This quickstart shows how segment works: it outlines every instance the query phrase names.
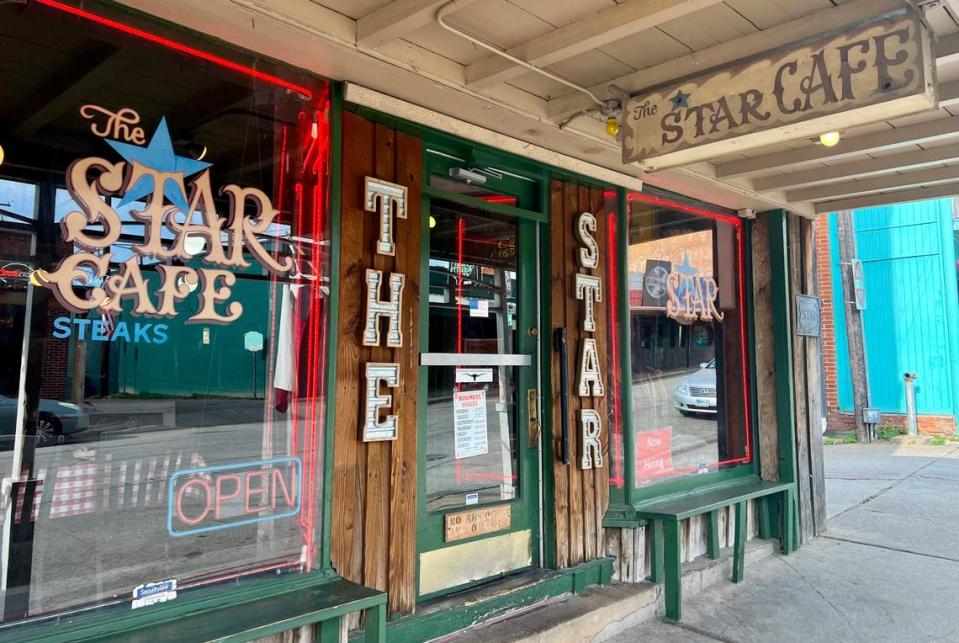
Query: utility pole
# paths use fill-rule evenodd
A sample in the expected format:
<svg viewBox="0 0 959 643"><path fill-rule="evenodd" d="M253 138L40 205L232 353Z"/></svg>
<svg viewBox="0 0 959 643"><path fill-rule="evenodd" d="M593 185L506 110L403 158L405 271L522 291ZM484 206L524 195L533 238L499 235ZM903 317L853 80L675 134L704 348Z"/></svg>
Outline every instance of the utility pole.
<svg viewBox="0 0 959 643"><path fill-rule="evenodd" d="M840 269L842 278L847 339L857 436L860 442L868 442L872 440L870 428L864 421L863 410L869 407L870 401L863 329L861 311L857 302L856 285L853 272L853 263L856 258L856 243L851 211L844 210L837 213L839 226Z"/></svg>

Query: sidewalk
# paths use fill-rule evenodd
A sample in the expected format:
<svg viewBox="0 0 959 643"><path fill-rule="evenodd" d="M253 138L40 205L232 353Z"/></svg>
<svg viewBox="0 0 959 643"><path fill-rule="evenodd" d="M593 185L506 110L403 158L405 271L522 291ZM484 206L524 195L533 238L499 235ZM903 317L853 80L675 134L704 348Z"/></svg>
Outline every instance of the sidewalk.
<svg viewBox="0 0 959 643"><path fill-rule="evenodd" d="M837 445L825 447L829 528L826 536L807 543L789 558L778 555L747 568L743 584L725 583L684 602L682 623L651 622L617 636L615 642L652 641L704 643L710 641L750 642L923 641L959 641L959 446L881 445Z"/></svg>

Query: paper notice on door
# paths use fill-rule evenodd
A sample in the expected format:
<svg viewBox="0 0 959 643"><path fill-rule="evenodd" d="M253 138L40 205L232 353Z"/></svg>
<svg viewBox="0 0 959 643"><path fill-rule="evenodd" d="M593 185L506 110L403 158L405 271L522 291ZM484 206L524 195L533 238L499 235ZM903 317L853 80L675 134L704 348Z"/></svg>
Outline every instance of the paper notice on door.
<svg viewBox="0 0 959 643"><path fill-rule="evenodd" d="M489 300L485 299L471 299L469 310L470 317L481 317L485 318L489 317Z"/></svg>
<svg viewBox="0 0 959 643"><path fill-rule="evenodd" d="M455 392L453 401L454 419L454 454L456 459L462 459L488 453L486 391L463 391Z"/></svg>

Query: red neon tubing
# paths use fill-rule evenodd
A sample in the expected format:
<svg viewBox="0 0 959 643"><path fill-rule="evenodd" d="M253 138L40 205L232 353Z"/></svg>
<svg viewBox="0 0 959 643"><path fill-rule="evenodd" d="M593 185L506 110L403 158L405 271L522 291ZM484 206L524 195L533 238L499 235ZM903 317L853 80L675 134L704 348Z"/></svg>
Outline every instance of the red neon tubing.
<svg viewBox="0 0 959 643"><path fill-rule="evenodd" d="M175 41L125 24L55 0L33 0L38 4L52 8L165 47L215 64L221 67L242 73L277 86L294 91L309 99L313 98L313 92L305 87L295 84L278 77Z"/></svg>

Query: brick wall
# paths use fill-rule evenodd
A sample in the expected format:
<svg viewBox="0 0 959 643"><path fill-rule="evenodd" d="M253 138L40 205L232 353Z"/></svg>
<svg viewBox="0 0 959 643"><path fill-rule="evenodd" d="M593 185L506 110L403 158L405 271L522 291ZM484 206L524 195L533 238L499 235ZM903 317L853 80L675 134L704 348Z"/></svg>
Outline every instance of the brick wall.
<svg viewBox="0 0 959 643"><path fill-rule="evenodd" d="M832 302L833 296L830 255L828 215L822 214L817 219L815 225L815 250L818 293L822 301L821 319L822 323L822 355L826 393L827 415L838 414L838 390L836 365L835 324Z"/></svg>

